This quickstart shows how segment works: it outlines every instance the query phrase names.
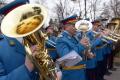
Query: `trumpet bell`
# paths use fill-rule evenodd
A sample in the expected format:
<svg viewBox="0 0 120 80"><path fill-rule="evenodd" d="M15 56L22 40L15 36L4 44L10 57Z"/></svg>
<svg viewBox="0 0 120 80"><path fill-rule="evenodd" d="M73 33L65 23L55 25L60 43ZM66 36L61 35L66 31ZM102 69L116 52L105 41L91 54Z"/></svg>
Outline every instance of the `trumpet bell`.
<svg viewBox="0 0 120 80"><path fill-rule="evenodd" d="M47 17L47 12L46 8L39 4L27 4L20 6L16 8L7 14L2 21L1 25L1 29L2 33L6 35L6 36L18 38L16 37L24 37L33 33L40 29L43 25L44 24ZM34 8L36 7L40 8L40 15L42 15L42 17L43 17L41 22L40 23L36 28L29 32L24 34L19 34L16 32L18 24L19 24L23 15L29 12L33 12L34 14Z"/></svg>
<svg viewBox="0 0 120 80"><path fill-rule="evenodd" d="M79 31L83 31L84 32L88 31L92 29L92 23L86 20L81 20L77 22L76 21L75 28Z"/></svg>

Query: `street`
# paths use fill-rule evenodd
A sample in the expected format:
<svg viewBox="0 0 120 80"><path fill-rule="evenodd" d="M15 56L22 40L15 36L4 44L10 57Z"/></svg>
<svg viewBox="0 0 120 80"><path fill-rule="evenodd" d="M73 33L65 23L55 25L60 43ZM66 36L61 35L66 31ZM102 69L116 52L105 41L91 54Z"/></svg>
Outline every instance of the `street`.
<svg viewBox="0 0 120 80"><path fill-rule="evenodd" d="M103 77L107 80L120 80L120 58L116 58L118 59L115 59L115 65L114 63L116 69L117 67L117 70L115 71L109 71L112 72L112 74L108 76Z"/></svg>

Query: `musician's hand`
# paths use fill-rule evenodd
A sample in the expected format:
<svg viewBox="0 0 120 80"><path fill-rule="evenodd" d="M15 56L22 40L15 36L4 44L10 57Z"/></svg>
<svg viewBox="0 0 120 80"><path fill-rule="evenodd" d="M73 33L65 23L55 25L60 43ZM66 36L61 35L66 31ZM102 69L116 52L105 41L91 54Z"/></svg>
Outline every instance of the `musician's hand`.
<svg viewBox="0 0 120 80"><path fill-rule="evenodd" d="M25 65L30 72L32 72L34 68L34 66L32 62L31 61L28 56L26 56L25 63ZM30 48L32 52L32 56L36 56L34 55L37 54L38 48L38 46L34 45L36 46L33 46Z"/></svg>
<svg viewBox="0 0 120 80"><path fill-rule="evenodd" d="M98 34L95 35L95 38L100 38L102 35L98 33Z"/></svg>
<svg viewBox="0 0 120 80"><path fill-rule="evenodd" d="M89 40L86 38L82 38L80 41L80 43L84 46L88 46L89 44Z"/></svg>
<svg viewBox="0 0 120 80"><path fill-rule="evenodd" d="M106 29L105 28L102 32L102 34L106 36L110 34L110 30Z"/></svg>
<svg viewBox="0 0 120 80"><path fill-rule="evenodd" d="M91 59L95 57L95 53L94 55L92 52L88 52L90 53L87 53L87 57Z"/></svg>
<svg viewBox="0 0 120 80"><path fill-rule="evenodd" d="M56 72L57 79L55 80L61 80L62 76L62 72L60 71L58 72Z"/></svg>
<svg viewBox="0 0 120 80"><path fill-rule="evenodd" d="M105 31L107 36L108 35L109 35L111 31L107 29Z"/></svg>
<svg viewBox="0 0 120 80"><path fill-rule="evenodd" d="M34 55L38 54L38 52L40 49L38 48L41 48L37 45L35 45L31 47L32 55L32 56L36 56Z"/></svg>
<svg viewBox="0 0 120 80"><path fill-rule="evenodd" d="M105 34L102 30L102 32L100 32L100 36L103 37L101 36L105 36Z"/></svg>
<svg viewBox="0 0 120 80"><path fill-rule="evenodd" d="M32 72L34 68L34 66L30 59L29 60L28 56L26 56L25 63L26 68L30 71L28 72Z"/></svg>

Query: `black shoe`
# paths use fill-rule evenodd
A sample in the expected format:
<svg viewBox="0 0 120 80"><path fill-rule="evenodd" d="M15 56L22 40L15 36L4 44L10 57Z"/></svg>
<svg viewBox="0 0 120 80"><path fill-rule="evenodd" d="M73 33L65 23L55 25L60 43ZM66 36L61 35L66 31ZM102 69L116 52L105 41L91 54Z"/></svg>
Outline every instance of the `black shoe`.
<svg viewBox="0 0 120 80"><path fill-rule="evenodd" d="M115 71L118 69L116 68L111 68L108 70Z"/></svg>
<svg viewBox="0 0 120 80"><path fill-rule="evenodd" d="M112 73L108 71L104 74L108 76L112 74Z"/></svg>

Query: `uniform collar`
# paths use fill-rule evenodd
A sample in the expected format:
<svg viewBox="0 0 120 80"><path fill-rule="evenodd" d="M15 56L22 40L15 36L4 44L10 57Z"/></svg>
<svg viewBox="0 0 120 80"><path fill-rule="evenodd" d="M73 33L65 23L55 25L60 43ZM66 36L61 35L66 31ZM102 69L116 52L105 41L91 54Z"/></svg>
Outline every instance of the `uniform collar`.
<svg viewBox="0 0 120 80"><path fill-rule="evenodd" d="M68 38L69 39L75 38L74 37L73 35L72 37L68 31L64 31L62 35Z"/></svg>
<svg viewBox="0 0 120 80"><path fill-rule="evenodd" d="M66 36L70 36L70 33L69 32L65 30L64 32L63 30L63 35Z"/></svg>
<svg viewBox="0 0 120 80"><path fill-rule="evenodd" d="M0 36L0 40L4 39L4 37L1 33Z"/></svg>

